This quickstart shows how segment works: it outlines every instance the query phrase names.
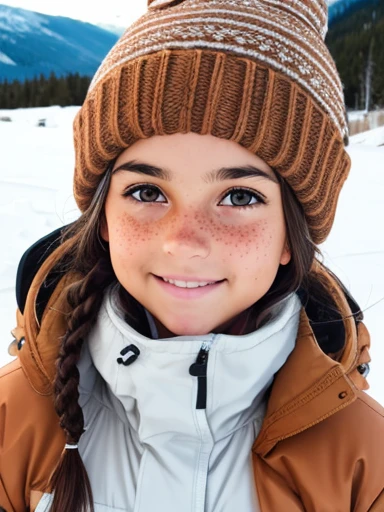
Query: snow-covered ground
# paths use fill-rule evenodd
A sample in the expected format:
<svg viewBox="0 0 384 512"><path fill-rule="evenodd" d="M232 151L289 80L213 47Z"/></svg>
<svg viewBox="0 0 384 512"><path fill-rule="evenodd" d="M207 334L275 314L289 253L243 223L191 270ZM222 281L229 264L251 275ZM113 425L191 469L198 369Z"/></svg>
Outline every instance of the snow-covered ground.
<svg viewBox="0 0 384 512"><path fill-rule="evenodd" d="M24 251L39 238L56 228L73 220L78 216L78 210L72 196L72 175L74 158L72 144L72 121L78 107L61 108L51 107L36 109L23 109L12 111L0 111L0 116L10 116L13 122L0 122L1 157L0 174L0 279L0 366L11 360L7 353L7 348L12 338L10 331L15 325L16 304L14 290L18 262ZM349 288L365 313L365 320L371 335L371 372L369 378L371 386L369 393L384 404L384 321L384 127L351 137L351 143L348 149L353 163L351 173L341 193L338 210L331 235L322 247L326 262ZM37 127L37 121L43 118L47 120L47 127Z"/></svg>

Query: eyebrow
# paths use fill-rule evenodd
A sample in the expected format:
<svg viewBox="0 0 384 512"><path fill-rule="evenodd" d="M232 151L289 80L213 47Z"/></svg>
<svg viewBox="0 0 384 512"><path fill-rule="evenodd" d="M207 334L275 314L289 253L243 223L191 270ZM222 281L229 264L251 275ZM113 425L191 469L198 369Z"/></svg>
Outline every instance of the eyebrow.
<svg viewBox="0 0 384 512"><path fill-rule="evenodd" d="M278 184L279 182L276 176L270 174L251 165L247 165L248 166L223 167L217 170L208 171L203 177L203 180L208 183L212 183L225 180L247 178L260 177L271 181ZM134 161L130 161L121 165L112 171L113 174L122 171L128 171L135 172L167 181L172 181L172 174L169 170L160 168L159 167Z"/></svg>

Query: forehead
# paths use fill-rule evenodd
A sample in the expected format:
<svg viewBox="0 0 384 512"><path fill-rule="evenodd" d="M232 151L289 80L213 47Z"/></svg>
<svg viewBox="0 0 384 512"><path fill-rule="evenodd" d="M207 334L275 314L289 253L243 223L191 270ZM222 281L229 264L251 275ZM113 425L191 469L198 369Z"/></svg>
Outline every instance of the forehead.
<svg viewBox="0 0 384 512"><path fill-rule="evenodd" d="M235 142L215 137L211 135L203 135L192 133L182 134L178 133L172 135L154 136L147 139L141 139L120 154L115 163L114 168L128 161L136 159L154 165L168 171L175 176L189 175L198 176L211 170L223 167L252 165L275 178L275 173L269 165L263 160Z"/></svg>

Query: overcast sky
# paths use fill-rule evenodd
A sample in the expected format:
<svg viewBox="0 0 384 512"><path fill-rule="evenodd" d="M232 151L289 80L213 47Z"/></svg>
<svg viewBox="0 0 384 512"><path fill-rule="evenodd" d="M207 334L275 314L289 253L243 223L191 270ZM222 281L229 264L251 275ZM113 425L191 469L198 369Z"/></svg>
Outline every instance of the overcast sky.
<svg viewBox="0 0 384 512"><path fill-rule="evenodd" d="M138 17L146 11L147 4L147 0L110 0L102 2L94 2L87 0L7 0L0 0L0 4L3 4L15 7L19 7L30 10L47 14L65 16L93 23L110 23L121 26L128 26Z"/></svg>

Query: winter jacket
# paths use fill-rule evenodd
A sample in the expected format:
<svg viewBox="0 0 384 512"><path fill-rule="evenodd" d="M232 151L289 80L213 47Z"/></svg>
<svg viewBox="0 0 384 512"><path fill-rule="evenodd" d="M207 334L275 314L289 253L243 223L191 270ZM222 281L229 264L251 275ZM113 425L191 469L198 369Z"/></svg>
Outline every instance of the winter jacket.
<svg viewBox="0 0 384 512"><path fill-rule="evenodd" d="M325 353L326 340L335 323L329 322L329 332L318 330L313 320L316 312L311 309L311 321L308 315L310 305L301 308L295 347L275 377L269 391L266 410L261 428L250 450L255 488L261 512L347 512L378 512L384 510L384 409L363 391L369 387L361 370L369 360L370 337L363 322L353 320L351 302L328 276L322 277L329 280L329 290L343 316L343 348L338 354ZM57 340L65 331L65 316L69 310L63 289L78 276L66 274L56 286L40 319L37 313L38 307L36 300L38 290L32 282L23 315L18 311L18 327L14 332L22 343L16 360L0 370L0 504L7 512L33 510L44 492L50 493L48 481L66 442L53 406L52 390L58 346Z"/></svg>

